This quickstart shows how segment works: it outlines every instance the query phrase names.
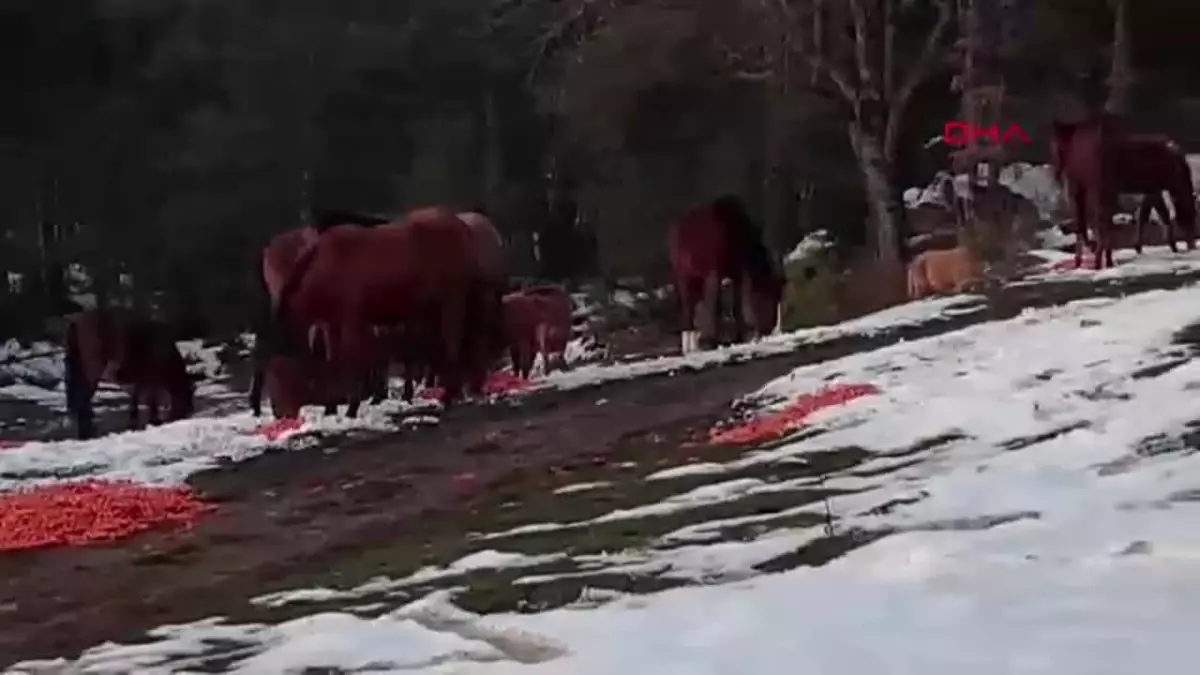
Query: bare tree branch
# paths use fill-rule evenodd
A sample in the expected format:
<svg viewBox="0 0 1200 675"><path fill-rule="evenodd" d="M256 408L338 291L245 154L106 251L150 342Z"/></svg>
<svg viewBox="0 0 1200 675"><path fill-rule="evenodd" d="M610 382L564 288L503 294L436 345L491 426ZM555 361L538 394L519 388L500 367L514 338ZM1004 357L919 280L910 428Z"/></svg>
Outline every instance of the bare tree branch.
<svg viewBox="0 0 1200 675"><path fill-rule="evenodd" d="M876 100L880 98L876 85L875 77L869 55L870 51L868 45L870 40L867 10L862 0L848 0L851 11L854 34L854 53L858 73L859 91L859 98Z"/></svg>
<svg viewBox="0 0 1200 675"><path fill-rule="evenodd" d="M892 99L897 105L906 105L916 88L922 81L928 77L938 56L939 49L951 25L953 14L953 0L937 0L938 6L938 18L927 38L918 57L909 70L901 86Z"/></svg>

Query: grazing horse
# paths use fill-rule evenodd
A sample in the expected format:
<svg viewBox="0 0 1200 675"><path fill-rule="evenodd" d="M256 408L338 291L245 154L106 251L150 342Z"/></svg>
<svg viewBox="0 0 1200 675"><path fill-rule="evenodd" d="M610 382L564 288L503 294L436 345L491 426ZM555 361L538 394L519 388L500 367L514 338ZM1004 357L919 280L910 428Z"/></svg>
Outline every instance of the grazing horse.
<svg viewBox="0 0 1200 675"><path fill-rule="evenodd" d="M158 424L161 398L169 402L168 422L188 417L194 413L194 384L170 329L163 323L135 316L125 309L91 309L72 316L66 329L65 350L65 385L68 409L75 421L78 438L85 439L96 436L92 400L99 382L108 381L123 386L130 395L129 429L140 427L140 404L146 403L149 424Z"/></svg>
<svg viewBox="0 0 1200 675"><path fill-rule="evenodd" d="M524 379L529 379L537 349L537 333L540 323L539 298L517 291L504 295L502 303L504 315L505 333L513 374Z"/></svg>
<svg viewBox="0 0 1200 675"><path fill-rule="evenodd" d="M476 250L480 272L480 301L473 322L479 329L465 337L464 353L468 359L466 384L470 393L482 395L489 371L502 354L505 346L504 320L502 297L507 287L507 261L503 237L481 207L475 207L471 210L455 213L456 217L469 228ZM394 341L404 367L403 399L411 402L415 394L415 383L420 382L426 387L436 386L438 373L432 366L435 352L441 342L435 326L410 324L399 328ZM420 219L446 213L449 207L431 206L411 211L408 217Z"/></svg>
<svg viewBox="0 0 1200 675"><path fill-rule="evenodd" d="M253 414L259 415L266 372L271 366L272 353L271 318L272 309L277 303L286 279L294 268L303 251L314 245L323 232L340 225L353 225L361 227L374 227L387 222L382 218L343 211L323 211L315 213L313 225L286 231L274 236L262 252L260 277L263 308L256 336L253 358L253 372L248 401ZM279 393L284 381L299 387L301 369L308 374L303 378L305 392L286 395L290 401L303 400L307 403L324 403L326 413L335 412L337 401L331 392L325 392L319 381L324 377L318 364L310 359L304 364L293 356L288 364L280 364L288 373L287 377L278 378L274 388ZM386 365L373 369L368 386L373 396L373 402L379 402L386 398ZM316 347L319 342L328 342L328 327L321 323L309 327L308 337L311 353L321 353Z"/></svg>
<svg viewBox="0 0 1200 675"><path fill-rule="evenodd" d="M566 365L565 354L571 335L572 319L574 312L574 303L566 289L557 285L542 285L523 289L522 293L536 298L539 321L536 332L537 351L542 355L545 370L548 374L554 369L564 370Z"/></svg>
<svg viewBox="0 0 1200 675"><path fill-rule="evenodd" d="M1144 228L1152 209L1158 211L1162 223L1168 234L1168 243L1173 252L1178 251L1176 236L1182 231L1189 250L1194 250L1196 243L1196 212L1193 192L1191 171L1184 154L1174 142L1164 136L1150 135L1130 135L1118 145L1117 182L1119 193L1144 194L1145 198L1138 210L1135 250L1141 254L1144 237ZM1175 210L1175 219L1171 218L1161 197L1164 190L1169 195Z"/></svg>
<svg viewBox="0 0 1200 675"><path fill-rule="evenodd" d="M927 250L916 256L909 264L907 270L907 292L909 300L916 300L931 294L961 293L981 283L981 270L976 256L964 245L944 250Z"/></svg>
<svg viewBox="0 0 1200 675"><path fill-rule="evenodd" d="M438 336L433 362L435 370L444 380L442 403L448 405L459 397L469 360L465 350L483 304L483 276L471 229L450 210L431 208L408 214L399 221L368 228L346 225L330 227L300 254L280 293L271 324L279 347L292 354L307 349L295 339L310 326L323 323L329 325L327 351L351 391L348 416L355 417L361 400L363 378L379 359L380 345L372 333L372 326L419 326Z"/></svg>
<svg viewBox="0 0 1200 675"><path fill-rule="evenodd" d="M728 278L733 284L734 341L741 342L744 336L743 298L749 300L752 327L762 336L778 326L778 313L784 282L782 275L775 269L758 229L749 216L742 201L736 196L726 195L689 211L669 225L668 250L683 318L682 351L686 353L699 349L699 335L695 329L696 303L702 299L707 303L712 317L713 344L719 342L721 314L721 283Z"/></svg>
<svg viewBox="0 0 1200 675"><path fill-rule="evenodd" d="M1105 113L1096 117L1076 123L1053 122L1051 146L1054 175L1060 183L1066 182L1079 234L1076 238L1075 261L1077 267L1081 265L1089 227L1095 233L1097 242L1094 269L1113 266L1112 251L1112 222L1118 195L1117 170L1118 154L1117 149L1122 133L1116 118Z"/></svg>

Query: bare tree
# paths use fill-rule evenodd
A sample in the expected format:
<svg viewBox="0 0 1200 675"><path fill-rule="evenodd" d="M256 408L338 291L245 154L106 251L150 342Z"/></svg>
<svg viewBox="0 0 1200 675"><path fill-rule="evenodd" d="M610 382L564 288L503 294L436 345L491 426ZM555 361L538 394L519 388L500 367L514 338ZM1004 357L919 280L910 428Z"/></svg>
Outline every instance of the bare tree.
<svg viewBox="0 0 1200 675"><path fill-rule="evenodd" d="M874 248L879 259L898 260L904 256L903 207L894 173L905 114L916 89L947 61L956 12L954 0L762 0L754 3L763 21L765 39L742 54L733 54L735 62L745 64L757 61L757 69L743 68L741 76L778 79L782 88L800 86L830 94L846 106L849 139L864 179L871 216ZM909 35L918 35L921 39L911 42Z"/></svg>

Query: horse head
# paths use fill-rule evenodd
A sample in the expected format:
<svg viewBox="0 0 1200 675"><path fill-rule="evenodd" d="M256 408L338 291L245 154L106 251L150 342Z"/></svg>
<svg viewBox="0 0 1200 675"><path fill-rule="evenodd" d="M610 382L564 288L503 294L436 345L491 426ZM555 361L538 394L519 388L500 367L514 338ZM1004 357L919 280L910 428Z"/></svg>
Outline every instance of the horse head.
<svg viewBox="0 0 1200 675"><path fill-rule="evenodd" d="M749 276L748 295L745 299L750 315L749 319L752 328L758 335L763 336L770 334L779 327L779 311L783 298L783 294L786 282L784 276L773 269L768 274L753 274Z"/></svg>
<svg viewBox="0 0 1200 675"><path fill-rule="evenodd" d="M172 372L168 377L165 389L169 402L168 421L175 421L191 417L195 411L195 382L201 377L188 372L184 366L181 372ZM182 358L179 363L182 367ZM173 367L171 371L177 371Z"/></svg>

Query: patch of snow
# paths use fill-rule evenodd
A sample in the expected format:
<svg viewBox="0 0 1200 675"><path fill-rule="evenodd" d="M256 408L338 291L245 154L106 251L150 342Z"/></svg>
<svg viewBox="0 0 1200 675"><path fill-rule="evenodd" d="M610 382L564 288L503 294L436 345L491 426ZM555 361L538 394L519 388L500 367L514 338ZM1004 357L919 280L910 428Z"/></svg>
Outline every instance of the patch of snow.
<svg viewBox="0 0 1200 675"><path fill-rule="evenodd" d="M1031 251L1030 253L1046 261L1046 271L1027 275L1024 279L1007 284L1015 286L1035 284L1047 281L1070 281L1093 282L1152 275L1193 273L1200 271L1200 251L1182 251L1173 254L1167 246L1147 246L1141 255L1130 249L1114 250L1114 267L1098 271L1091 269L1088 256L1081 269L1053 270L1048 268L1066 261L1073 261L1075 254L1051 249Z"/></svg>
<svg viewBox="0 0 1200 675"><path fill-rule="evenodd" d="M278 447L282 441L272 442L248 432L265 421L245 412L223 417L196 417L140 430L118 433L95 439L34 442L0 452L0 491L81 479L129 480L150 485L180 485L192 474L230 462L242 461L257 456L271 447ZM381 405L364 407L357 419L334 416L322 416L320 408L310 407L303 411L304 426L286 436L309 432L384 431L396 428L391 418L405 409L402 401L390 400Z"/></svg>
<svg viewBox="0 0 1200 675"><path fill-rule="evenodd" d="M594 482L589 482L570 484L556 489L553 493L558 495L575 493L593 490L611 486L611 482L607 481L596 481Z"/></svg>
<svg viewBox="0 0 1200 675"><path fill-rule="evenodd" d="M360 599L378 595L390 595L411 587L431 582L465 575L480 570L511 569L536 566L565 559L567 554L529 555L485 549L467 555L444 567L424 567L405 577L397 579L381 576L375 577L356 587L348 590L335 590L322 587L285 591L259 596L250 601L254 604L269 607L275 607L304 602L327 602L333 600Z"/></svg>
<svg viewBox="0 0 1200 675"><path fill-rule="evenodd" d="M812 255L826 250L833 246L833 242L827 230L816 230L804 237L785 257L785 263L790 263L799 260L806 259Z"/></svg>
<svg viewBox="0 0 1200 675"><path fill-rule="evenodd" d="M627 363L586 365L564 372L555 372L535 383L533 388L550 387L566 390L613 381L669 373L676 371L700 369L732 361L791 353L803 346L856 335L868 336L908 326L918 325L961 313L984 311L983 296L960 295L929 298L897 306L835 325L806 328L770 336L756 341L678 356L662 357Z"/></svg>

